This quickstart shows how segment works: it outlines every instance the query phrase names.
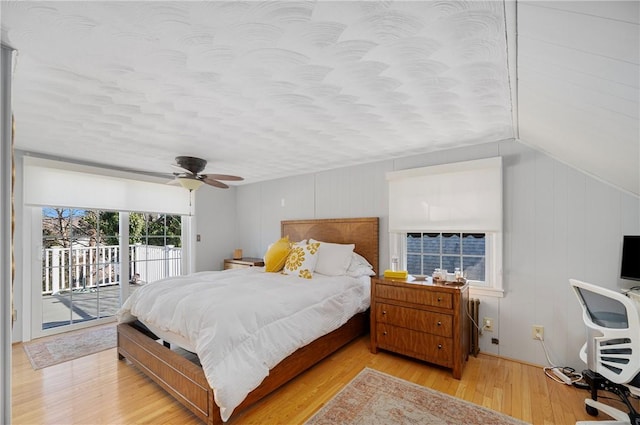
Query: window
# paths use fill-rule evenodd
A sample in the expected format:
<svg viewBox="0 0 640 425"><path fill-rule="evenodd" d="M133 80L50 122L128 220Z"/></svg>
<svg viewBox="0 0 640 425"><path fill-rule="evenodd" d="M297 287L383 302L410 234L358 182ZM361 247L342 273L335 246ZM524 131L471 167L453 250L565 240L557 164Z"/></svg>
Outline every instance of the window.
<svg viewBox="0 0 640 425"><path fill-rule="evenodd" d="M461 269L477 294L503 296L501 275L502 263L502 162L500 157L477 160L437 165L427 167L396 171L386 173L389 184L389 212L390 256L399 258L401 263L410 274L431 275L436 267L452 272L457 268Z"/></svg>
<svg viewBox="0 0 640 425"><path fill-rule="evenodd" d="M131 213L129 217L130 268L131 282L136 283L152 282L167 277L180 275L182 259L181 216L162 214Z"/></svg>
<svg viewBox="0 0 640 425"><path fill-rule="evenodd" d="M451 273L458 267L464 273L468 280L483 284L486 280L486 234L482 233L409 233L406 237L407 269L410 274L431 275L435 268L445 269Z"/></svg>

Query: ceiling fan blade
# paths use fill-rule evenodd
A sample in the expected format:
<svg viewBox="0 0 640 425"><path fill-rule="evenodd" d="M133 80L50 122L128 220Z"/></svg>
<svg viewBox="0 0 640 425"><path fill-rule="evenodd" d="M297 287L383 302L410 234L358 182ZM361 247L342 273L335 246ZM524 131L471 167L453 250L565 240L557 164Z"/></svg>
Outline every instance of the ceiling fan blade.
<svg viewBox="0 0 640 425"><path fill-rule="evenodd" d="M201 176L204 178L200 179L205 183L212 186L225 189L230 187L227 185L217 180L213 179L208 176Z"/></svg>
<svg viewBox="0 0 640 425"><path fill-rule="evenodd" d="M166 182L167 185L179 185L179 182L177 178L173 178L175 179L172 179Z"/></svg>
<svg viewBox="0 0 640 425"><path fill-rule="evenodd" d="M208 174L202 176L218 180L231 181L240 181L244 180L242 177L230 175L216 174Z"/></svg>

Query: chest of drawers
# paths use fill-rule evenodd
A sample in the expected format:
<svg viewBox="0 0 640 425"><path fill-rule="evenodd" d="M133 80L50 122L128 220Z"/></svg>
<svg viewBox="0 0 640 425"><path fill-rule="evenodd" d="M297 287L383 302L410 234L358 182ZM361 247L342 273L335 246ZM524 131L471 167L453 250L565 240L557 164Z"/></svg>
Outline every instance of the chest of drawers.
<svg viewBox="0 0 640 425"><path fill-rule="evenodd" d="M371 291L371 352L377 353L378 348L412 357L452 369L453 378L459 379L468 356L468 343L469 327L465 312L468 299L468 285L436 285L421 283L409 283L405 281L380 278L372 278Z"/></svg>

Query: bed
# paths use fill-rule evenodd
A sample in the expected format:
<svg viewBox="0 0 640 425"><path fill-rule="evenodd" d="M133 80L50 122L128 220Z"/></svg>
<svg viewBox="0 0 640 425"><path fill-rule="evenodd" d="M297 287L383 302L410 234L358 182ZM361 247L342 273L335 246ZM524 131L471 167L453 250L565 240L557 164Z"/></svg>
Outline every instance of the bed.
<svg viewBox="0 0 640 425"><path fill-rule="evenodd" d="M136 321L118 324L118 358L128 360L206 423L213 424L222 423L222 412L215 402L214 390L209 386L203 367L178 351L170 349L167 344L159 344L160 337L147 327ZM269 370L268 375L235 409L231 419L244 409L259 400L354 339L368 332L368 310L353 316L338 328L316 339L297 350ZM344 219L287 220L281 222L281 236L287 236L293 241L309 239L342 244L355 244L354 251L366 259L373 267L374 271L378 272L378 218L349 218Z"/></svg>

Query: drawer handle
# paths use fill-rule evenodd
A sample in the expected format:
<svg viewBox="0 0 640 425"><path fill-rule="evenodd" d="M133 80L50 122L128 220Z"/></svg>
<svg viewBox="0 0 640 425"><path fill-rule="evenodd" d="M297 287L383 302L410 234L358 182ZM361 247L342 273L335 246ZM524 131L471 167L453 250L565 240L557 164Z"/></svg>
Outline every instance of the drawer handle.
<svg viewBox="0 0 640 425"><path fill-rule="evenodd" d="M440 344L438 344L438 349L442 349L442 345Z"/></svg>
<svg viewBox="0 0 640 425"><path fill-rule="evenodd" d="M441 326L441 321L438 321L437 324L437 326Z"/></svg>
<svg viewBox="0 0 640 425"><path fill-rule="evenodd" d="M384 331L383 334L384 335L386 336L387 335L387 331Z"/></svg>
<svg viewBox="0 0 640 425"><path fill-rule="evenodd" d="M437 302L441 302L442 298L440 297L438 297L437 300Z"/></svg>
<svg viewBox="0 0 640 425"><path fill-rule="evenodd" d="M386 315L387 314L386 310L383 310L382 313L382 315Z"/></svg>

